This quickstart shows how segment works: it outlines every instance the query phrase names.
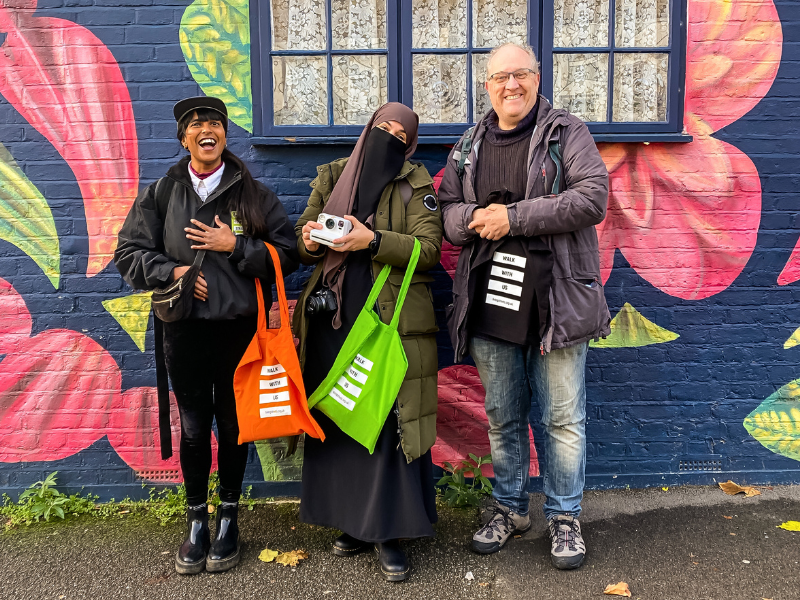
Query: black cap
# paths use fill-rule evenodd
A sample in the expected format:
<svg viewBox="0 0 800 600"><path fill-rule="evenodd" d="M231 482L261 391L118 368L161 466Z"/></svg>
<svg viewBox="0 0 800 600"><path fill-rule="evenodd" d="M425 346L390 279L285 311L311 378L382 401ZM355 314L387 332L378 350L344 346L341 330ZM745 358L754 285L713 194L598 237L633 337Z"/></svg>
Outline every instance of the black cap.
<svg viewBox="0 0 800 600"><path fill-rule="evenodd" d="M173 108L173 114L177 123L187 114L200 109L212 109L222 114L228 120L228 115L227 108L224 102L220 99L215 97L202 96L183 99L176 103Z"/></svg>

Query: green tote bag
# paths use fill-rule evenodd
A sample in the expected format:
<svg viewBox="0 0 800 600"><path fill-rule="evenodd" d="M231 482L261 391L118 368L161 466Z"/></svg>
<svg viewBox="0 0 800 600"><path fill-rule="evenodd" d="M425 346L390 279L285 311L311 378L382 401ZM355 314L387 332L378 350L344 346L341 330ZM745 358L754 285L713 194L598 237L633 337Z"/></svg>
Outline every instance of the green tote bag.
<svg viewBox="0 0 800 600"><path fill-rule="evenodd" d="M415 239L413 250L397 300L393 317L389 325L384 324L372 308L391 270L390 264L384 266L326 378L308 399L308 407L320 410L338 425L340 429L373 453L379 435L398 394L408 368L408 362L397 330L401 311L420 253L420 242Z"/></svg>

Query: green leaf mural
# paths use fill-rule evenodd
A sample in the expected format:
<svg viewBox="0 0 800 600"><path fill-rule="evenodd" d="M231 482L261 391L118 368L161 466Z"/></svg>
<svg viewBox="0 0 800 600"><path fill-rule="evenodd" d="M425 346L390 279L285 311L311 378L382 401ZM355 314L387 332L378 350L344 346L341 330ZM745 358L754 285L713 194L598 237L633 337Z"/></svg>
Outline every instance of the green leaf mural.
<svg viewBox="0 0 800 600"><path fill-rule="evenodd" d="M179 34L181 47L191 74L206 95L218 97L226 103L231 121L252 133L252 103L251 82L249 0L195 0L183 13Z"/></svg>
<svg viewBox="0 0 800 600"><path fill-rule="evenodd" d="M679 335L655 324L648 320L629 303L625 303L619 312L612 320L610 324L611 333L607 338L590 342L590 347L601 348L637 347L669 342L677 339Z"/></svg>
<svg viewBox="0 0 800 600"><path fill-rule="evenodd" d="M789 349L796 346L800 345L800 327L793 332L793 333L786 341L784 344L784 349Z"/></svg>
<svg viewBox="0 0 800 600"><path fill-rule="evenodd" d="M24 174L8 150L0 143L0 238L14 245L27 254L43 271L54 287L58 289L60 273L60 254L59 241L53 217L48 203L36 187Z"/></svg>
<svg viewBox="0 0 800 600"><path fill-rule="evenodd" d="M145 340L151 309L151 298L152 292L144 292L102 301L103 306L129 335L141 352L145 352Z"/></svg>
<svg viewBox="0 0 800 600"><path fill-rule="evenodd" d="M765 401L745 418L743 424L746 429L757 441L770 450L778 454L800 461L800 378L787 384L768 397Z"/></svg>

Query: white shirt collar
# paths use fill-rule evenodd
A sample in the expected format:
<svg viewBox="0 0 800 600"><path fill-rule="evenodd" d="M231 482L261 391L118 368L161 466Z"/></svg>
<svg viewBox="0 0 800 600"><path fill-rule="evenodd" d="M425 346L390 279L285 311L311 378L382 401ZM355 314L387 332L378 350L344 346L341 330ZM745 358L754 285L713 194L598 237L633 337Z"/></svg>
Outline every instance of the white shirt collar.
<svg viewBox="0 0 800 600"><path fill-rule="evenodd" d="M219 186L225 167L224 162L219 169L210 176L204 179L198 178L188 166L190 176L194 189L203 203L212 192Z"/></svg>

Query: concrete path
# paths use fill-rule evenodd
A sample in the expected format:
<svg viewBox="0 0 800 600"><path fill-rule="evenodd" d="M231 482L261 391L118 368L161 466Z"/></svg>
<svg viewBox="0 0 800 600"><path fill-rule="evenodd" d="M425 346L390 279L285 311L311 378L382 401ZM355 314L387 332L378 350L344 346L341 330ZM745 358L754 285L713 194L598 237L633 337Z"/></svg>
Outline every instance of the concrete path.
<svg viewBox="0 0 800 600"><path fill-rule="evenodd" d="M243 561L236 569L224 574L183 577L174 573L173 555L183 536L182 525L160 527L152 518L137 516L102 520L83 518L57 524L18 529L0 536L0 596L3 600L244 599L382 600L387 599L455 600L460 599L562 599L571 600L613 598L602 593L606 585L625 580L636 598L652 600L800 600L800 534L775 528L787 520L800 521L800 486L778 487L752 498L726 496L719 489L702 487L620 491L587 492L582 523L589 551L585 565L575 572L558 572L550 566L547 533L539 518L530 534L512 541L499 553L486 557L471 553L468 542L477 523L476 511L441 510L436 539L405 543L413 566L410 580L397 584L384 582L378 574L375 558L369 553L346 559L330 555L329 549L336 532L299 523L296 503L271 504L242 512ZM311 555L295 568L259 562L258 553L266 547L285 551L304 548ZM534 494L531 508L537 516L543 498Z"/></svg>

